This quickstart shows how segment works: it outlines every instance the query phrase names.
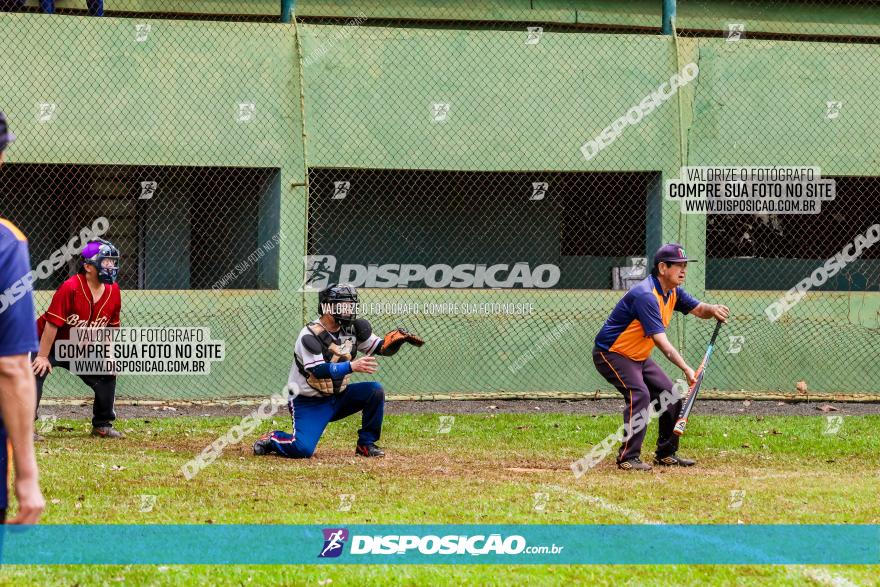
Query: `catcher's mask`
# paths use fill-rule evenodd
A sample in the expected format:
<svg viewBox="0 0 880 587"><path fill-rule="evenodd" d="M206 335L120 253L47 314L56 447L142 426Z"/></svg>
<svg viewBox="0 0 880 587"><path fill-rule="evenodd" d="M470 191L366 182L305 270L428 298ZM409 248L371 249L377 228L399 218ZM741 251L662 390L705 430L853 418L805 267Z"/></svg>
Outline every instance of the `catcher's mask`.
<svg viewBox="0 0 880 587"><path fill-rule="evenodd" d="M354 286L347 284L332 284L319 293L319 315L329 314L340 324L344 326L349 326L353 323L357 316L358 296L357 290Z"/></svg>
<svg viewBox="0 0 880 587"><path fill-rule="evenodd" d="M88 264L96 268L99 281L106 284L111 284L115 282L117 278L119 269L119 251L113 244L108 241L99 238L98 240L90 241L83 249L80 256L79 271L84 272L84 266Z"/></svg>

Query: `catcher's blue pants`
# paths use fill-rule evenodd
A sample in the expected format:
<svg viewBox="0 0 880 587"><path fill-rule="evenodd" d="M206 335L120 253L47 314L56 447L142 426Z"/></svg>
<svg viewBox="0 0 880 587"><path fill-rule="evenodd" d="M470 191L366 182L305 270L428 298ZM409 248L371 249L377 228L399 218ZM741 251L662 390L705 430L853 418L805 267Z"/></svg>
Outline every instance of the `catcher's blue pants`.
<svg viewBox="0 0 880 587"><path fill-rule="evenodd" d="M385 395L382 386L377 382L361 382L348 385L344 393L335 396L319 397L311 397L297 396L288 402L293 424L293 434L282 431L274 431L271 436L273 448L280 455L293 458L310 458L314 453L318 442L328 423L342 419L358 412L362 412L362 426L358 433L358 445L369 445L375 443L380 437L384 411Z"/></svg>

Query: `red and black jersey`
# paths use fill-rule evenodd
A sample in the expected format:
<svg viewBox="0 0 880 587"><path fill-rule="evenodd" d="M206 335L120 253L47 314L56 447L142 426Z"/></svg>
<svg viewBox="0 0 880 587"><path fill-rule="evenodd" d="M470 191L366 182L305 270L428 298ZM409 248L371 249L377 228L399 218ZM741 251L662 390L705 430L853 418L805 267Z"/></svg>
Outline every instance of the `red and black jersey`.
<svg viewBox="0 0 880 587"><path fill-rule="evenodd" d="M97 300L93 300L85 275L77 274L66 280L55 293L48 309L37 321L38 334L41 338L46 322L51 323L59 328L56 340L65 340L70 338L69 329L76 327L116 327L120 326L121 295L118 283L104 284L104 294Z"/></svg>

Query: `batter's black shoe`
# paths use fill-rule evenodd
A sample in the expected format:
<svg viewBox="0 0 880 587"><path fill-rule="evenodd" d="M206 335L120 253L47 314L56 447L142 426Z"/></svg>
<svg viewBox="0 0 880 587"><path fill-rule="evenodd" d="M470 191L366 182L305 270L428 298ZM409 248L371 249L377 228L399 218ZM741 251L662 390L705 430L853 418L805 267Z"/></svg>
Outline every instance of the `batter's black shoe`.
<svg viewBox="0 0 880 587"><path fill-rule="evenodd" d="M356 454L360 456L367 457L384 457L385 453L378 447L374 444L364 445L358 444L356 447Z"/></svg>
<svg viewBox="0 0 880 587"><path fill-rule="evenodd" d="M622 462L618 462L618 468L622 470L647 471L653 470L650 464L645 463L640 459L636 457Z"/></svg>
<svg viewBox="0 0 880 587"><path fill-rule="evenodd" d="M654 464L661 466L672 466L689 467L695 465L696 461L694 460L683 458L673 454L661 458L655 457Z"/></svg>
<svg viewBox="0 0 880 587"><path fill-rule="evenodd" d="M273 449L271 438L272 434L271 432L263 435L253 444L253 453L258 456L270 454Z"/></svg>
<svg viewBox="0 0 880 587"><path fill-rule="evenodd" d="M126 438L124 434L112 428L112 427L107 426L105 427L93 427L91 434L93 436L103 438L117 439L121 439Z"/></svg>

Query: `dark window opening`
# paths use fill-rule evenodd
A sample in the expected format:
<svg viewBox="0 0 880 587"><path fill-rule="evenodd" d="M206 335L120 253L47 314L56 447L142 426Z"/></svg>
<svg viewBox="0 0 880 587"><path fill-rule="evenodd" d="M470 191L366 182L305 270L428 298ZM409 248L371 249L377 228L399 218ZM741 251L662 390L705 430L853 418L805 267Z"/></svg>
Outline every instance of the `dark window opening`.
<svg viewBox="0 0 880 587"><path fill-rule="evenodd" d="M707 288L735 290L772 290L787 291L853 242L858 235L864 235L869 227L880 222L880 177L842 177L836 178L836 198L822 203L820 214L741 215L710 215L707 220ZM827 291L877 291L880 287L880 243L864 250L858 259L848 264L822 286L815 289Z"/></svg>
<svg viewBox="0 0 880 587"><path fill-rule="evenodd" d="M93 226L97 218L106 218L110 229L101 236L117 245L121 255L120 286L124 289L273 289L278 287L278 246L263 246L278 234L280 181L278 169L94 165L7 164L0 168L0 214L15 223L28 237L33 268L70 242L84 228ZM35 281L35 289L54 289L77 270L74 259L47 278ZM262 247L264 252L254 255Z"/></svg>
<svg viewBox="0 0 880 587"><path fill-rule="evenodd" d="M540 264L558 265L561 277L554 287L570 289L611 289L613 267L628 265L631 257L645 256L647 194L657 186L658 174L650 172L614 173L562 172L486 172L346 169L313 168L309 170L309 202L308 255L333 255L338 265L420 264L428 267L436 265L528 263L533 269ZM412 284L408 287L425 287L425 283Z"/></svg>

